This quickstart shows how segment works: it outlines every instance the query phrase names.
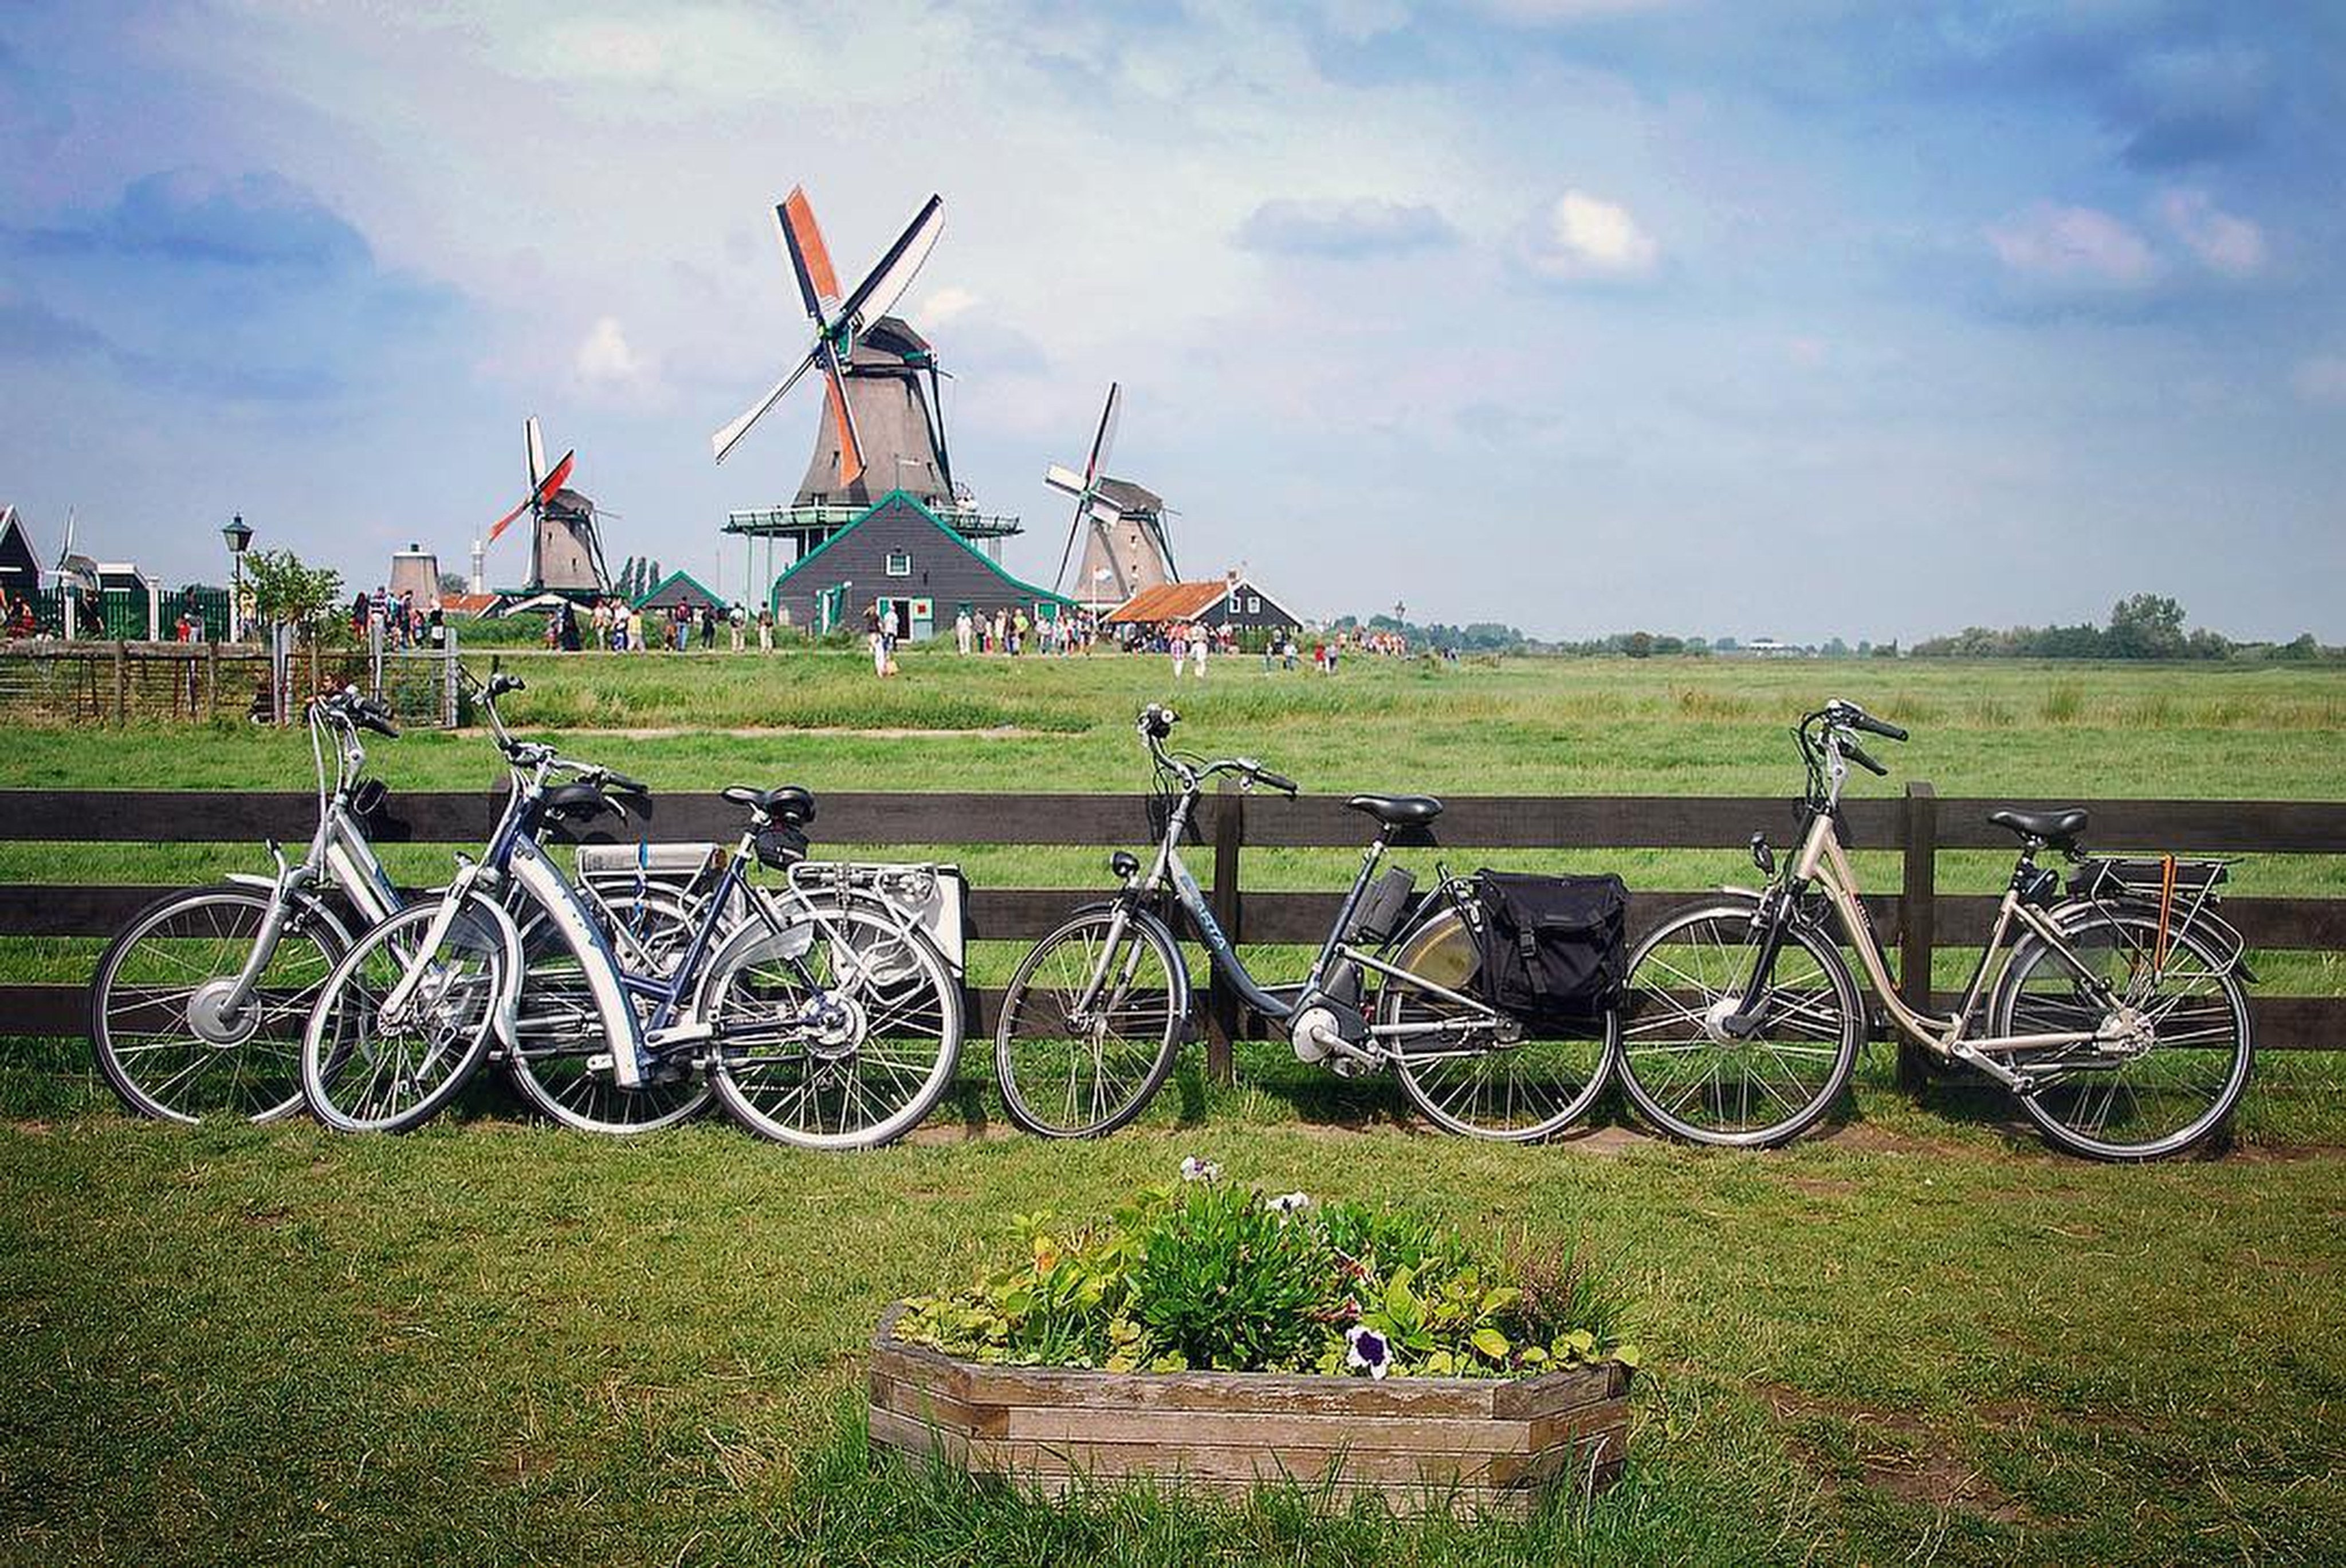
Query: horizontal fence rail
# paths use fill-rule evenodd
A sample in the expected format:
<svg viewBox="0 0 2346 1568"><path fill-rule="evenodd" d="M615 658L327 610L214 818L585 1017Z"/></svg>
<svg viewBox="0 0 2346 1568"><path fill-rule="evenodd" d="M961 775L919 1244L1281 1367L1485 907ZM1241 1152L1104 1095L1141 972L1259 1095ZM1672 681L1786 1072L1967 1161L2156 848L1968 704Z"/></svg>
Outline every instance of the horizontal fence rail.
<svg viewBox="0 0 2346 1568"><path fill-rule="evenodd" d="M1479 850L1740 849L1757 830L1788 851L1799 830L1796 810L1780 798L1454 797L1433 831L1396 837L1395 843ZM1904 797L1849 801L1844 839L1859 849L1902 853L1899 888L1866 900L1879 939L1897 950L1904 995L1921 1003L1937 946L1975 946L1991 929L1997 894L1938 892L1934 860L1939 850L2010 849L2015 840L1984 818L2011 800L1943 798L1916 782ZM819 795L818 833L827 842L948 846L1139 847L1150 840L1149 797L1123 794L1007 794L826 791ZM0 840L140 843L306 841L315 824L316 799L309 791L0 790ZM1317 944L1341 903L1341 891L1245 891L1236 852L1245 849L1360 847L1373 826L1334 797L1289 799L1227 791L1203 800L1192 838L1215 858L1211 901L1223 929L1242 944ZM2090 802L2089 842L2098 850L2346 854L2346 802L2116 800ZM0 937L107 937L169 888L131 885L0 884ZM481 792L393 792L368 824L378 843L477 844L493 828L502 797ZM2223 911L2253 948L2346 952L2346 899L2244 896L2225 900ZM966 915L972 941L1032 941L1107 891L1106 872L1092 888L972 888ZM622 828L607 818L581 841L734 841L745 822L741 809L709 793L661 795ZM2261 1047L2346 1050L2346 997L2251 995ZM0 1033L77 1034L87 1025L85 986L0 983ZM1229 1038L1260 1030L1229 988L1209 983L1202 1003L1215 1070L1228 1073ZM1717 898L1705 890L1634 892L1630 908L1632 941L1675 913ZM992 1029L997 993L973 989L973 1032ZM1748 863L1721 860L1723 880L1756 881Z"/></svg>

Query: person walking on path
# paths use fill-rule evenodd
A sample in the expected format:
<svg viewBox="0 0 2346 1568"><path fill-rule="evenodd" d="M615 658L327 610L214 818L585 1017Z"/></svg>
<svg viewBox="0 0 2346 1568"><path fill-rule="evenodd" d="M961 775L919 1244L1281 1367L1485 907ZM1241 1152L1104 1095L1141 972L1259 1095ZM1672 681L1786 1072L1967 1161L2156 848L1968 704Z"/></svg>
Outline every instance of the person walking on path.
<svg viewBox="0 0 2346 1568"><path fill-rule="evenodd" d="M770 606L761 606L757 615L757 632L760 653L770 655L773 650L773 626Z"/></svg>
<svg viewBox="0 0 2346 1568"><path fill-rule="evenodd" d="M972 652L974 627L971 613L967 606L964 605L958 611L954 626L957 650L960 656L966 657Z"/></svg>
<svg viewBox="0 0 2346 1568"><path fill-rule="evenodd" d="M737 603L732 607L729 616L729 645L731 652L738 653L744 651L745 626L747 616L745 607Z"/></svg>
<svg viewBox="0 0 2346 1568"><path fill-rule="evenodd" d="M1177 683L1183 673L1188 652L1184 627L1178 624L1169 628L1169 648L1172 663L1172 672Z"/></svg>
<svg viewBox="0 0 2346 1568"><path fill-rule="evenodd" d="M879 605L875 599L867 608L864 616L865 630L877 677L883 678L888 675L888 657L886 637L883 630Z"/></svg>
<svg viewBox="0 0 2346 1568"><path fill-rule="evenodd" d="M1199 680L1203 680L1207 672L1207 663L1212 635L1209 629L1201 626L1194 628L1191 647L1195 675Z"/></svg>

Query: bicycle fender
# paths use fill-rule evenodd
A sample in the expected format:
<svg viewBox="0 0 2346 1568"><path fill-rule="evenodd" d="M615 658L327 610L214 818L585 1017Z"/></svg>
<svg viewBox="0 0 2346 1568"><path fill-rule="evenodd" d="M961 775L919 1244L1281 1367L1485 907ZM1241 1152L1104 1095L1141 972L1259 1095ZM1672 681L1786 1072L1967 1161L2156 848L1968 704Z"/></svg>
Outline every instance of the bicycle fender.
<svg viewBox="0 0 2346 1568"><path fill-rule="evenodd" d="M327 928L340 942L342 951L347 952L355 940L353 933L328 902L312 893L295 894L295 901L308 918L313 918ZM221 881L244 889L275 896L280 889L275 878L249 873L230 872L222 877Z"/></svg>
<svg viewBox="0 0 2346 1568"><path fill-rule="evenodd" d="M498 1039L507 1049L517 1049L519 998L525 975L523 948L518 927L509 911L498 901L475 892L469 901L475 910L487 911L505 953L507 979L497 1007L494 1026Z"/></svg>

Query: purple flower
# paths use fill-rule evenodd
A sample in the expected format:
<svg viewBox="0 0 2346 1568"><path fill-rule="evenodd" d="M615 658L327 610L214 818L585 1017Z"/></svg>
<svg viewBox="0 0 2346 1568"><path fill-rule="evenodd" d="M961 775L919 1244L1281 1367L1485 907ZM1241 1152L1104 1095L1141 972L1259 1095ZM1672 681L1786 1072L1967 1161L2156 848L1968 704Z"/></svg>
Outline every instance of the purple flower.
<svg viewBox="0 0 2346 1568"><path fill-rule="evenodd" d="M1372 1329L1357 1325L1346 1331L1348 1346L1347 1366L1367 1370L1372 1379L1382 1380L1387 1376L1391 1367L1390 1348L1384 1336Z"/></svg>
<svg viewBox="0 0 2346 1568"><path fill-rule="evenodd" d="M1216 1163L1192 1156L1184 1157L1180 1166L1180 1178L1186 1182L1206 1181L1209 1183L1219 1180L1221 1175L1221 1167Z"/></svg>

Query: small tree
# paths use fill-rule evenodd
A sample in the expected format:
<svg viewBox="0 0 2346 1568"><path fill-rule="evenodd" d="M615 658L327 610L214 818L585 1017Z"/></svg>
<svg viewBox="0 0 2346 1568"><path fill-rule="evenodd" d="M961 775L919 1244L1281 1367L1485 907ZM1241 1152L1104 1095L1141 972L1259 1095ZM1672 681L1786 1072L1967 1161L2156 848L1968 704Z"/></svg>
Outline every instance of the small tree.
<svg viewBox="0 0 2346 1568"><path fill-rule="evenodd" d="M2119 601L2111 611L2107 635L2108 650L2114 657L2134 658L2168 658L2182 657L2189 650L2185 631L2186 612L2178 601L2172 597L2139 593Z"/></svg>
<svg viewBox="0 0 2346 1568"><path fill-rule="evenodd" d="M330 568L308 566L290 550L253 551L245 555L243 570L258 616L266 623L290 625L315 639L323 626L338 624L336 615L343 591L341 573Z"/></svg>

